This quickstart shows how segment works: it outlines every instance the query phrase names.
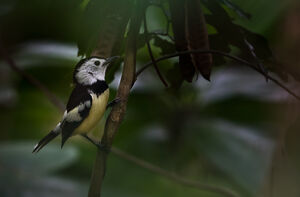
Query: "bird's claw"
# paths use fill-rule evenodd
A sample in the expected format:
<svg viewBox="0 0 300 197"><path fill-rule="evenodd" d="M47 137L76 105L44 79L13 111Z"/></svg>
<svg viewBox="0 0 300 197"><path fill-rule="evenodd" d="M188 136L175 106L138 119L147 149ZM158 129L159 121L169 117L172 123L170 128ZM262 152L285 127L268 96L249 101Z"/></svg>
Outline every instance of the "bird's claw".
<svg viewBox="0 0 300 197"><path fill-rule="evenodd" d="M121 102L122 100L122 99L118 97L116 98L109 103L108 104L106 108L112 107L117 104Z"/></svg>
<svg viewBox="0 0 300 197"><path fill-rule="evenodd" d="M110 148L100 142L98 142L93 139L87 135L86 134L83 134L81 135L85 138L90 142L96 146L98 147L96 148L98 148L106 153L109 153L110 152Z"/></svg>
<svg viewBox="0 0 300 197"><path fill-rule="evenodd" d="M108 154L109 152L110 154L110 150L111 151L109 147L104 144L100 143L97 143L96 146L102 151L103 151Z"/></svg>

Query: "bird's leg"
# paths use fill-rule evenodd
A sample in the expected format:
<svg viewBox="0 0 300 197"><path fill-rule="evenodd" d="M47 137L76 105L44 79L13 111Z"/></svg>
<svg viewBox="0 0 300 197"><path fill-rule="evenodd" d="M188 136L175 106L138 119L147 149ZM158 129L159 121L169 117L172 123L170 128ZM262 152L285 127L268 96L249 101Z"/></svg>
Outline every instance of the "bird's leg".
<svg viewBox="0 0 300 197"><path fill-rule="evenodd" d="M81 136L88 140L90 142L98 148L107 153L111 152L110 151L110 149L106 146L101 143L96 141L90 137L86 134L82 134Z"/></svg>
<svg viewBox="0 0 300 197"><path fill-rule="evenodd" d="M115 105L121 101L121 99L120 98L116 98L107 104L106 109L107 109L114 106Z"/></svg>

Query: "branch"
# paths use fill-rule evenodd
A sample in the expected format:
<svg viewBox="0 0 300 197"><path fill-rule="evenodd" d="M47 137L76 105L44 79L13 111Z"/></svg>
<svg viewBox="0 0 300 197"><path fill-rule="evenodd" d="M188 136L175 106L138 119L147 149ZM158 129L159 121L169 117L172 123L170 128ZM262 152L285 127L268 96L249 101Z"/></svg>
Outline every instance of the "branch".
<svg viewBox="0 0 300 197"><path fill-rule="evenodd" d="M60 100L53 94L49 91L47 87L46 87L38 80L31 75L24 71L19 68L14 61L8 54L2 46L0 46L0 53L3 58L6 62L12 69L13 70L39 89L40 89L52 104L62 111L66 110L65 109L64 103Z"/></svg>
<svg viewBox="0 0 300 197"><path fill-rule="evenodd" d="M148 49L149 55L150 57L157 74L158 74L159 77L162 82L165 86L166 87L168 87L168 85L166 81L164 79L161 73L160 72L158 67L155 61L155 59L153 55L149 40L149 35L147 26L146 13L144 15L144 29L146 44Z"/></svg>
<svg viewBox="0 0 300 197"><path fill-rule="evenodd" d="M296 93L289 89L289 88L273 77L262 71L255 65L245 60L235 56L231 55L230 54L215 50L190 50L186 51L178 52L167 55L165 55L155 60L155 63L168 59L182 55L196 53L205 54L210 53L208 54L213 54L223 56L229 58L247 66L253 69L267 78L272 81L291 95L297 99L300 100L300 95L299 97ZM136 81L138 76L145 70L153 64L153 62L149 62L142 67L142 68L137 71L135 80L134 83Z"/></svg>
<svg viewBox="0 0 300 197"><path fill-rule="evenodd" d="M136 6L134 11L133 9L130 25L126 43L125 53L124 66L121 79L117 93L117 98L120 98L121 101L113 107L109 116L106 121L104 133L101 143L109 149L112 145L113 139L120 125L125 114L128 99L131 87L133 83L135 75L136 53L136 41L139 32L144 10L143 1L137 1ZM91 183L89 191L89 197L99 197L101 194L101 189L104 178L107 155L107 153L98 149L95 163L93 171Z"/></svg>
<svg viewBox="0 0 300 197"><path fill-rule="evenodd" d="M263 66L256 54L255 51L254 47L250 44L246 38L244 38L244 41L248 48L250 53L254 59L257 63L258 68L260 68L260 70L266 74L268 74L268 70ZM266 82L268 82L268 78L266 76Z"/></svg>
<svg viewBox="0 0 300 197"><path fill-rule="evenodd" d="M110 57L114 54L118 54L120 50L119 40L122 40L131 14L132 13L133 1L129 0L125 0L121 1L117 0L111 0L109 1L105 1L107 5L104 13L102 14L103 20L96 18L92 20L102 20L104 24L101 24L100 33L99 32L97 47L93 50L92 55L103 57ZM92 172L91 180L90 185L88 196L91 197L100 197L101 195L102 185L104 177L106 165L106 159L107 155L98 149ZM88 2L93 4L93 1ZM107 119L106 123L109 121Z"/></svg>
<svg viewBox="0 0 300 197"><path fill-rule="evenodd" d="M146 161L142 160L119 149L112 146L111 151L111 152L120 157L134 164L150 171L154 173L167 178L182 185L194 188L201 190L204 190L218 193L223 194L229 197L237 197L238 195L229 189L222 187L218 186L214 186L200 183L200 182L195 181L184 178L178 175L165 170Z"/></svg>

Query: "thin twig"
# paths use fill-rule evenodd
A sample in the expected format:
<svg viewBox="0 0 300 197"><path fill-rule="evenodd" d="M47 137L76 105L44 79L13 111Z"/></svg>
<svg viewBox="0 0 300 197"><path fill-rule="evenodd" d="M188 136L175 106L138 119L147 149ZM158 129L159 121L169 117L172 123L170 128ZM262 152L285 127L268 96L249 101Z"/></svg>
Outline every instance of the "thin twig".
<svg viewBox="0 0 300 197"><path fill-rule="evenodd" d="M168 34L164 32L159 32L156 31L152 32L148 32L148 35L155 36L168 36Z"/></svg>
<svg viewBox="0 0 300 197"><path fill-rule="evenodd" d="M166 81L164 79L161 73L160 72L158 67L155 61L155 60L151 47L149 39L148 30L147 25L146 14L144 14L144 29L145 39L148 51L150 57L157 74L162 82L165 86L166 87L168 87L168 85Z"/></svg>
<svg viewBox="0 0 300 197"><path fill-rule="evenodd" d="M155 60L154 62L157 63L161 61L175 57L182 55L196 53L202 54L206 54L208 53L223 56L229 58L245 65L253 69L261 74L267 78L271 81L272 81L291 95L297 99L300 100L300 96L299 96L283 84L279 81L273 77L262 71L255 65L245 60L230 54L223 52L215 50L188 50L186 51L178 52L166 55L163 56ZM137 78L142 72L153 64L153 62L147 62L142 68L137 71L135 80L136 79L137 81Z"/></svg>
<svg viewBox="0 0 300 197"><path fill-rule="evenodd" d="M1 55L8 65L17 73L27 80L33 85L35 86L42 91L52 104L58 108L62 111L65 109L63 102L57 98L54 94L50 92L48 88L46 87L38 80L31 75L19 68L14 61L8 54L5 49L1 46L0 47L0 51Z"/></svg>
<svg viewBox="0 0 300 197"><path fill-rule="evenodd" d="M138 158L119 149L115 147L112 147L110 151L119 157L131 162L132 163L150 171L159 175L167 178L182 185L194 188L201 190L204 190L212 192L216 192L231 197L237 197L238 195L229 189L219 186L214 186L206 184L201 183L197 181L190 180L182 177L174 173L172 173L152 164L148 162Z"/></svg>
<svg viewBox="0 0 300 197"><path fill-rule="evenodd" d="M248 40L245 37L244 41L248 48L250 53L254 59L257 63L258 69L259 67L261 71L268 75L268 71L263 65L260 61L255 52L255 51L254 47L250 44ZM266 76L266 82L268 82L268 78Z"/></svg>

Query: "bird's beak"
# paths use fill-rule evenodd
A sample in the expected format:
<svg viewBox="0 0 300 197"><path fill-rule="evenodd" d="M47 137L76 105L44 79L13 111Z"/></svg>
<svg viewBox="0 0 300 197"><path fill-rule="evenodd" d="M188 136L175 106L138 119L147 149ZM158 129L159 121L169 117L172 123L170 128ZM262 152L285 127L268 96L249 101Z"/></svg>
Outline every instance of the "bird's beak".
<svg viewBox="0 0 300 197"><path fill-rule="evenodd" d="M113 62L114 61L120 58L120 56L112 56L114 57L107 58L105 62L105 66L106 64L107 66Z"/></svg>

